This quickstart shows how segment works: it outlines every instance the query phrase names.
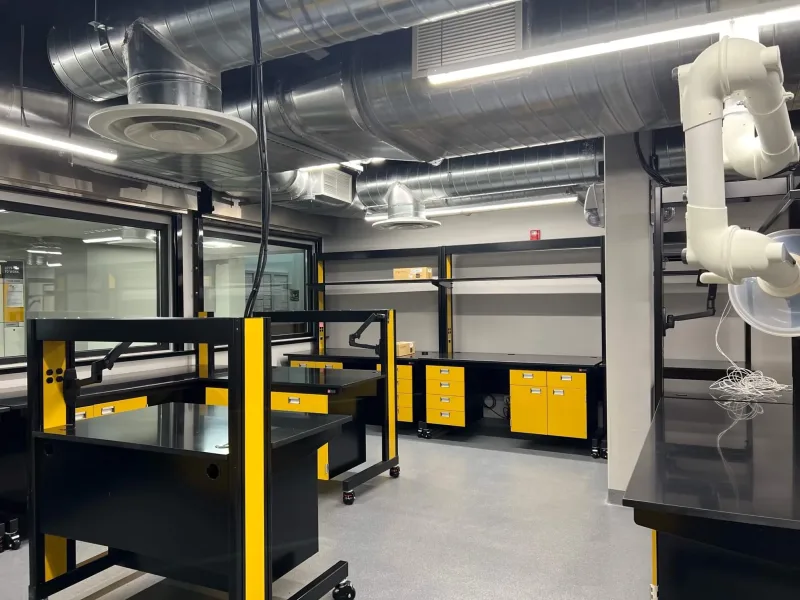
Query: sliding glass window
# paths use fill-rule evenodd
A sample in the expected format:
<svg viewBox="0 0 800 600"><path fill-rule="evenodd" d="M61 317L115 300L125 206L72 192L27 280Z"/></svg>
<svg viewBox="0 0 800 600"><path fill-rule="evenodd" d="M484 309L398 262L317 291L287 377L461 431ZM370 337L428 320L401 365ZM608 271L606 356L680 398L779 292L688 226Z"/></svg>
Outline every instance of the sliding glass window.
<svg viewBox="0 0 800 600"><path fill-rule="evenodd" d="M253 284L258 256L259 245L258 238L231 232L205 228L203 242L203 305L205 311L213 312L215 316L230 317L243 315L247 298ZM310 281L310 258L313 242L273 239L269 246L268 258L254 312L284 311L301 311L311 309L310 295L307 285ZM302 338L310 336L310 325L303 323L277 323L272 326L274 339Z"/></svg>
<svg viewBox="0 0 800 600"><path fill-rule="evenodd" d="M164 244L168 226L114 218L95 220L94 215L2 203L0 207L0 271L2 275L2 331L0 337L0 363L15 363L24 358L26 351L25 320L33 318L70 318L151 317L168 315L168 298ZM80 354L98 353L114 343L78 342L75 351ZM160 346L141 344L148 350L158 349ZM29 210L49 214L30 214Z"/></svg>

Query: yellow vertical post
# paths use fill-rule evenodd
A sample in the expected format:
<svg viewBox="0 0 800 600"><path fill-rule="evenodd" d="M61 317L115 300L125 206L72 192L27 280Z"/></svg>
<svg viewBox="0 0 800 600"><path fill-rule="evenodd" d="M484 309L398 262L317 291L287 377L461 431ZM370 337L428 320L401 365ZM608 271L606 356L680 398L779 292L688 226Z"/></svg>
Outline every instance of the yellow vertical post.
<svg viewBox="0 0 800 600"><path fill-rule="evenodd" d="M324 322L319 322L318 327L318 351L321 355L325 350L325 326ZM319 311L325 310L325 296L324 289L320 288L317 293L318 309ZM324 283L324 265L323 261L319 260L317 262L317 282L321 284Z"/></svg>
<svg viewBox="0 0 800 600"><path fill-rule="evenodd" d="M209 369L209 345L206 343L200 343L198 346L198 376L201 378L207 378L210 376ZM208 313L204 311L198 313L198 318L207 318Z"/></svg>
<svg viewBox="0 0 800 600"><path fill-rule="evenodd" d="M448 287L445 291L446 295L446 303L447 307L446 314L446 325L447 335L446 340L448 353L453 353L453 317L452 294L452 289ZM445 258L445 262L446 268L445 277L449 279L452 278L452 255L448 254Z"/></svg>
<svg viewBox="0 0 800 600"><path fill-rule="evenodd" d="M389 454L388 458L391 459L397 457L397 399L396 395L397 381L396 350L395 310L388 310L387 337L387 350L388 354L387 365L386 382L388 393L388 404L387 408L388 414Z"/></svg>
<svg viewBox="0 0 800 600"><path fill-rule="evenodd" d="M62 374L66 371L66 342L46 341L43 343L42 396L42 406L43 428L47 429L65 426L67 422L67 406L63 391L63 379L57 375ZM44 565L45 581L49 581L67 572L68 539L49 535L44 535Z"/></svg>
<svg viewBox="0 0 800 600"><path fill-rule="evenodd" d="M266 454L266 412L269 408L264 393L266 370L264 327L264 318L246 318L244 328L244 392L242 413L244 426L244 527L245 598L249 600L264 599L266 595L266 564L267 556L266 547L267 473Z"/></svg>
<svg viewBox="0 0 800 600"><path fill-rule="evenodd" d="M654 529L652 532L652 583L653 587L658 585L658 578L657 545L657 533Z"/></svg>

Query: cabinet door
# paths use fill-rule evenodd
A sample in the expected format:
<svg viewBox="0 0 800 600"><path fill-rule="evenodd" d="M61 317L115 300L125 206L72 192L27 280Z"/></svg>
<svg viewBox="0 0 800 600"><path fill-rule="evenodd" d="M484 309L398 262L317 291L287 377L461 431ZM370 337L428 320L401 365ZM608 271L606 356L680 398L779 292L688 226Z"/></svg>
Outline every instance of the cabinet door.
<svg viewBox="0 0 800 600"><path fill-rule="evenodd" d="M548 388L548 404L547 415L549 435L583 439L587 439L587 414L586 393L584 389L566 388Z"/></svg>
<svg viewBox="0 0 800 600"><path fill-rule="evenodd" d="M544 435L548 434L548 407L547 388L527 385L512 385L510 389L511 431L525 433Z"/></svg>

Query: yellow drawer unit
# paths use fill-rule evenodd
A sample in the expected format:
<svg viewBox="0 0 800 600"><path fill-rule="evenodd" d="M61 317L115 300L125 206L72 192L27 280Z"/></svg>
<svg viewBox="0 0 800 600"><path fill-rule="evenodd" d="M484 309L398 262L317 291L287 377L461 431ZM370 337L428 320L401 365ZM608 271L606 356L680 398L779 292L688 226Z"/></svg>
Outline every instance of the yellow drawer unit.
<svg viewBox="0 0 800 600"><path fill-rule="evenodd" d="M398 394L413 394L413 381L409 380L397 380L397 390Z"/></svg>
<svg viewBox="0 0 800 600"><path fill-rule="evenodd" d="M295 367L312 368L316 367L316 363L312 361L302 360L293 360L289 362L291 367Z"/></svg>
<svg viewBox="0 0 800 600"><path fill-rule="evenodd" d="M527 385L511 385L510 390L510 408L511 412L510 425L511 431L531 434L548 435L548 397L547 388Z"/></svg>
<svg viewBox="0 0 800 600"><path fill-rule="evenodd" d="M410 365L397 365L397 376L398 380L409 380L409 381L413 379L413 367Z"/></svg>
<svg viewBox="0 0 800 600"><path fill-rule="evenodd" d="M322 414L328 414L328 396L323 394L299 394L279 392L273 392L271 395L271 406L273 410Z"/></svg>
<svg viewBox="0 0 800 600"><path fill-rule="evenodd" d="M545 388L548 385L547 378L548 373L544 371L522 370L511 370L509 373L509 381L510 385L532 386Z"/></svg>
<svg viewBox="0 0 800 600"><path fill-rule="evenodd" d="M434 394L428 394L426 397L426 408L429 410L449 410L463 412L465 411L465 399L464 397Z"/></svg>
<svg viewBox="0 0 800 600"><path fill-rule="evenodd" d="M465 397L465 385L463 380L459 381L441 380L434 380L428 379L426 382L426 394L433 394Z"/></svg>
<svg viewBox="0 0 800 600"><path fill-rule="evenodd" d="M432 380L458 382L464 382L464 367L443 366L433 365L426 365L426 380Z"/></svg>
<svg viewBox="0 0 800 600"><path fill-rule="evenodd" d="M562 387L548 388L547 413L547 433L552 436L586 439L588 437L587 430L587 405L585 389Z"/></svg>
<svg viewBox="0 0 800 600"><path fill-rule="evenodd" d="M413 406L398 406L397 413L397 420L400 422L413 422Z"/></svg>
<svg viewBox="0 0 800 600"><path fill-rule="evenodd" d="M402 393L398 394L397 401L397 407L406 407L410 408L413 407L413 394L406 394Z"/></svg>
<svg viewBox="0 0 800 600"><path fill-rule="evenodd" d="M318 368L343 369L343 362L327 361L317 361L297 360L293 360L289 362L291 367Z"/></svg>
<svg viewBox="0 0 800 600"><path fill-rule="evenodd" d="M339 369L343 369L343 363L339 362L323 361L319 361L314 364L318 368Z"/></svg>
<svg viewBox="0 0 800 600"><path fill-rule="evenodd" d="M89 406L75 409L75 420L78 421L93 418L95 415L95 406Z"/></svg>
<svg viewBox="0 0 800 600"><path fill-rule="evenodd" d="M557 388L586 389L586 373L568 372L547 372L547 388Z"/></svg>
<svg viewBox="0 0 800 600"><path fill-rule="evenodd" d="M463 411L441 410L429 409L426 412L428 424L433 424L457 427L465 427L466 423L466 413Z"/></svg>
<svg viewBox="0 0 800 600"><path fill-rule="evenodd" d="M94 405L94 417L99 417L136 410L147 407L147 397L140 397L130 399Z"/></svg>

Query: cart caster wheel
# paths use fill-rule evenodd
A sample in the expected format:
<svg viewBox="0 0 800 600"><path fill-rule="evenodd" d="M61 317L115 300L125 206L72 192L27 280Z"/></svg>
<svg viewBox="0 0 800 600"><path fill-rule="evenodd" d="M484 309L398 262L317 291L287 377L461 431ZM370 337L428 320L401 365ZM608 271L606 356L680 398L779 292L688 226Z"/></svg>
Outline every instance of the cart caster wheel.
<svg viewBox="0 0 800 600"><path fill-rule="evenodd" d="M392 478L399 478L400 476L400 467L398 466L394 466L396 467L391 467L389 473Z"/></svg>
<svg viewBox="0 0 800 600"><path fill-rule="evenodd" d="M424 433L424 438L429 440L432 439L432 431L430 430L426 430Z"/></svg>
<svg viewBox="0 0 800 600"><path fill-rule="evenodd" d="M346 505L353 505L355 501L355 496L354 492L350 491L352 492L343 492L343 503ZM343 598L345 597L344 595Z"/></svg>
<svg viewBox="0 0 800 600"><path fill-rule="evenodd" d="M607 449L603 449L601 452L601 458L608 460L608 451Z"/></svg>
<svg viewBox="0 0 800 600"><path fill-rule="evenodd" d="M17 539L11 542L11 550L16 551L20 549L21 547L21 540Z"/></svg>
<svg viewBox="0 0 800 600"><path fill-rule="evenodd" d="M352 584L348 580L337 585L332 592L332 596L334 600L353 600L356 596L356 591Z"/></svg>
<svg viewBox="0 0 800 600"><path fill-rule="evenodd" d="M591 453L592 458L595 459L600 459L601 457L601 453L600 449L596 448L592 448Z"/></svg>

